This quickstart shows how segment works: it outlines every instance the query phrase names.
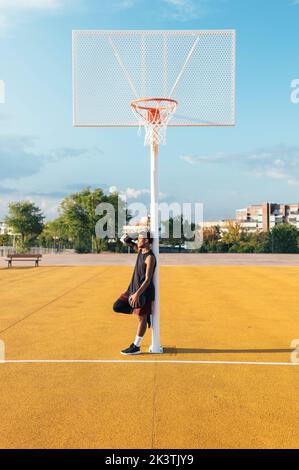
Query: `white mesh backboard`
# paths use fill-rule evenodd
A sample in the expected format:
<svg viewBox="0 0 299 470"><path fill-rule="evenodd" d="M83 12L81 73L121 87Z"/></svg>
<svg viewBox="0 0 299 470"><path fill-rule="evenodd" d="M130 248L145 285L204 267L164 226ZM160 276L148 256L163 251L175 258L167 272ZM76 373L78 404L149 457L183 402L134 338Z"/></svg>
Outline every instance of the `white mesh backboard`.
<svg viewBox="0 0 299 470"><path fill-rule="evenodd" d="M172 98L178 102L178 107L168 126L232 126L235 121L235 32L231 30L210 31L206 30L128 31L86 30L73 31L73 118L75 126L90 127L139 126L131 110L131 100L149 97Z"/></svg>

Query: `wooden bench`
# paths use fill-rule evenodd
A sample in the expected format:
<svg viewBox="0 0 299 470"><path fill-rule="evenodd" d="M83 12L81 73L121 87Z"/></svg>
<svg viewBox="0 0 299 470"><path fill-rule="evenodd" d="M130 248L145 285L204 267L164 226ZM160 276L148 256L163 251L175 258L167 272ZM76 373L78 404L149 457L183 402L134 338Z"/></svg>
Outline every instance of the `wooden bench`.
<svg viewBox="0 0 299 470"><path fill-rule="evenodd" d="M9 254L11 255L7 255L6 261L8 262L8 268L11 267L12 267L12 261L35 261L35 266L38 267L39 265L40 259L41 261L42 255L40 254Z"/></svg>

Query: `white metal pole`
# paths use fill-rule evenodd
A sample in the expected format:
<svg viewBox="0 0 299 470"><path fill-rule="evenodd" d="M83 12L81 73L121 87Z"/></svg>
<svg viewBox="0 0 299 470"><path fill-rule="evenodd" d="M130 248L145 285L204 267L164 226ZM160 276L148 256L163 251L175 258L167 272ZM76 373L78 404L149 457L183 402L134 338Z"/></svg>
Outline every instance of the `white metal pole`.
<svg viewBox="0 0 299 470"><path fill-rule="evenodd" d="M158 208L158 144L153 142L151 145L151 217L151 230L153 241L152 249L156 259L156 266L153 280L155 288L155 301L153 302L152 327L152 343L150 349L150 353L162 353L163 351L160 342L160 314L159 291L159 222L158 215L159 217Z"/></svg>

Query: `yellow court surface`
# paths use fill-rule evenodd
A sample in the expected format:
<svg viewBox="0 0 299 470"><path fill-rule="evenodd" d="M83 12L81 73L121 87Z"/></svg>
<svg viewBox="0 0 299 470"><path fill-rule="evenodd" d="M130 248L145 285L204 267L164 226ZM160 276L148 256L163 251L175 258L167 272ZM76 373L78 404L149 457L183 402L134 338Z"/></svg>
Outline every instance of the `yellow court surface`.
<svg viewBox="0 0 299 470"><path fill-rule="evenodd" d="M134 340L137 322L135 316L117 314L112 311L112 303L128 285L132 272L132 266L44 266L38 268L22 267L0 269L1 290L0 337L5 347L5 360L0 363L0 448L259 448L264 447L299 448L299 403L298 398L299 366L291 361L292 341L299 337L299 310L298 301L299 267L271 266L163 266L160 270L161 292L161 341L166 350L163 355L148 355L151 334L148 330L143 342L141 355L126 357L118 353Z"/></svg>

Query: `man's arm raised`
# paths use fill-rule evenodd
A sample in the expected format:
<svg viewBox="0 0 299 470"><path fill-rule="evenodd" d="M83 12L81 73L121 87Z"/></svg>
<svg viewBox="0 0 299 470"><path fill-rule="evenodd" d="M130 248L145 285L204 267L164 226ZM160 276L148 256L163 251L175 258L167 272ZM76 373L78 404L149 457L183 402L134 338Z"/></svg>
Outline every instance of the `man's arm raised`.
<svg viewBox="0 0 299 470"><path fill-rule="evenodd" d="M122 243L132 248L136 251L138 251L137 243L130 237L126 234L120 238L120 239Z"/></svg>

